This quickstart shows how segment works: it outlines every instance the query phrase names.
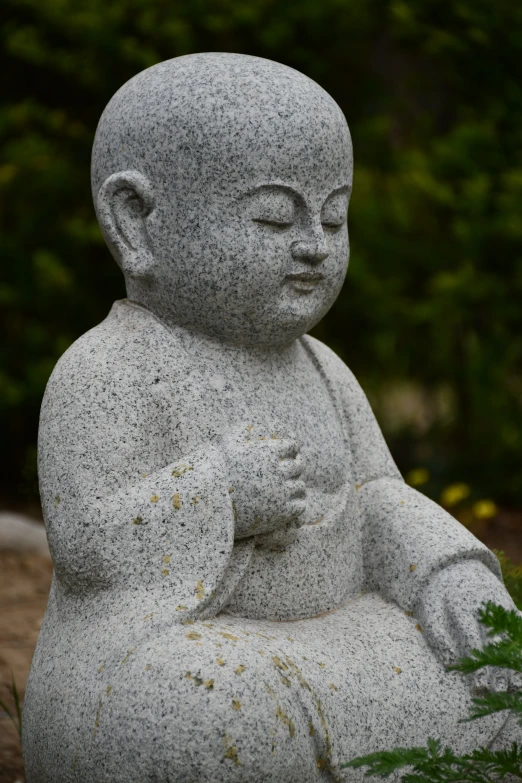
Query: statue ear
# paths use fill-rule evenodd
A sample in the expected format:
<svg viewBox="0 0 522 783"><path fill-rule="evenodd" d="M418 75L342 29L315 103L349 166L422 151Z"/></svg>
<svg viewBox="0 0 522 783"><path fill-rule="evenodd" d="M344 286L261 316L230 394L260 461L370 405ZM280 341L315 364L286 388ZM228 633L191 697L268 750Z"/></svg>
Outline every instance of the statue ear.
<svg viewBox="0 0 522 783"><path fill-rule="evenodd" d="M137 171L124 171L115 173L106 179L98 193L95 206L99 222L106 241L117 262L126 276L133 278L143 278L149 276L154 264L154 258L146 226L146 219L154 207L154 197L150 181Z"/></svg>

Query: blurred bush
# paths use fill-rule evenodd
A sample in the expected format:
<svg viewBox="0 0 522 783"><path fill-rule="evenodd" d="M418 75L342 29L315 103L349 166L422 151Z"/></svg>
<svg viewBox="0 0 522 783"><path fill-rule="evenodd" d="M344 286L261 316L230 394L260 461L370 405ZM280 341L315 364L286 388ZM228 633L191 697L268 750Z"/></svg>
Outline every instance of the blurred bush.
<svg viewBox="0 0 522 783"><path fill-rule="evenodd" d="M316 333L343 356L367 390L402 469L426 471L431 480L421 488L435 496L456 481L479 488L479 496L510 504L522 503L522 363L522 6L512 0L121 0L3 0L1 33L3 89L0 116L1 279L0 428L3 433L1 488L5 503L36 496L35 445L39 405L48 375L59 356L77 336L104 318L113 299L124 296L123 282L101 239L92 208L89 184L89 151L100 112L115 90L136 72L163 59L197 51L236 51L272 58L293 66L320 82L343 107L354 137L356 169L350 219L352 248L351 268L344 291Z"/></svg>

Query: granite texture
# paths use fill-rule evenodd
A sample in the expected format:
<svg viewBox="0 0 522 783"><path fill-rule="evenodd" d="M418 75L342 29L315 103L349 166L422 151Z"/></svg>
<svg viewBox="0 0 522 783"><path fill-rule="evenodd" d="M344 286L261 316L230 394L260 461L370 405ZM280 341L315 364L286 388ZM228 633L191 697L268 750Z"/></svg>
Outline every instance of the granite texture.
<svg viewBox="0 0 522 783"><path fill-rule="evenodd" d="M106 240L125 277L128 299L116 302L105 321L78 340L58 362L47 387L41 413L39 459L42 504L56 573L29 680L24 713L24 753L28 783L228 782L275 783L362 779L362 771L340 770L340 764L359 754L439 737L461 752L478 742L510 742L517 734L502 715L462 725L475 689L509 687L496 671L467 682L443 666L484 640L476 611L486 599L511 607L494 555L444 511L402 482L362 390L336 354L306 334L330 308L343 283L348 261L347 210L352 178L351 142L344 117L332 99L310 79L280 64L243 55L199 54L170 60L138 74L113 97L100 120L93 151L92 181L95 207Z"/></svg>

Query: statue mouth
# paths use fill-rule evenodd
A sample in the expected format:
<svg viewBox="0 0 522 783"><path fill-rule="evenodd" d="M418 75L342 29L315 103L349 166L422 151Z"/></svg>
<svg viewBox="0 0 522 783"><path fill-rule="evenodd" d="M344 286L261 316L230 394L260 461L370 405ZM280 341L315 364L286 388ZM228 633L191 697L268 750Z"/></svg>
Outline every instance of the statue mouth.
<svg viewBox="0 0 522 783"><path fill-rule="evenodd" d="M310 271L308 272L304 272L286 275L286 279L290 282L293 288L298 291L304 293L308 293L314 290L318 283L323 279L324 275L320 272L314 272Z"/></svg>

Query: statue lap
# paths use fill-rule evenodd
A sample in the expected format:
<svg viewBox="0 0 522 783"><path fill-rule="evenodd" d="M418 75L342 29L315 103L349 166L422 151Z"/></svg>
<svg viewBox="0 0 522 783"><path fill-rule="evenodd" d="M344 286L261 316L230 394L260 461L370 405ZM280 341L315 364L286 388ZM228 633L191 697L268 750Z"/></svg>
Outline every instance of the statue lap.
<svg viewBox="0 0 522 783"><path fill-rule="evenodd" d="M458 675L448 676L428 649L414 619L373 593L358 598L326 616L293 622L252 621L223 614L209 621L157 629L153 617L143 621L139 635L130 623L115 639L109 622L97 624L98 656L82 657L81 631L75 631L77 650L72 664L66 637L56 640L53 658L38 661L38 681L30 684L28 716L39 726L39 735L26 759L28 774L39 768L38 780L91 780L95 768L100 781L156 780L183 781L273 781L293 783L321 780L362 780L363 772L339 769L341 764L356 756L389 747L424 744L427 736L438 736L463 753L492 740L506 720L502 715L468 725L454 737L458 720L468 714L470 691ZM60 661L67 662L67 669L60 669ZM46 643L44 627L41 644Z"/></svg>

